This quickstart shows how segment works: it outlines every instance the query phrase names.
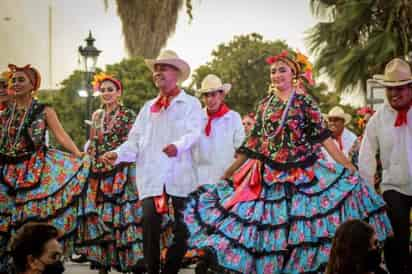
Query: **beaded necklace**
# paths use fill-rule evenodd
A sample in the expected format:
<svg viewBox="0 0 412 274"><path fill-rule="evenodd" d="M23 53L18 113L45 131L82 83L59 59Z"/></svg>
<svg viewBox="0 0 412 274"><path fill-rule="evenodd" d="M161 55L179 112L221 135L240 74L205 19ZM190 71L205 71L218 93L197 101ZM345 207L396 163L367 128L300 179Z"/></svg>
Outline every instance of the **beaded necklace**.
<svg viewBox="0 0 412 274"><path fill-rule="evenodd" d="M102 131L104 134L109 133L112 129L116 120L116 119L120 112L120 107L117 107L117 109L113 117L110 120L110 113L106 113L106 112L104 109L103 114L100 123L100 127ZM105 121L107 117L108 121L106 128L105 125Z"/></svg>
<svg viewBox="0 0 412 274"><path fill-rule="evenodd" d="M34 102L34 100L32 100L29 106L25 111L18 128L17 133L14 137L13 143L12 141L13 137L10 134L10 130L16 115L16 103L14 103L12 109L10 117L7 121L2 133L3 138L6 138L6 143L4 144L12 144L11 149L13 151L14 151L20 139L22 131L26 123L27 119L30 115ZM4 140L1 142L4 143Z"/></svg>
<svg viewBox="0 0 412 274"><path fill-rule="evenodd" d="M266 116L269 105L271 104L276 95L275 94L271 95L271 96L265 106L264 109L262 116L262 126L264 134L270 139L274 138L280 133L284 126L285 125L289 110L294 100L296 93L295 89L289 97L286 108L283 111L282 115L281 120L278 127L277 128L274 133L270 134L267 131L264 125L266 124Z"/></svg>

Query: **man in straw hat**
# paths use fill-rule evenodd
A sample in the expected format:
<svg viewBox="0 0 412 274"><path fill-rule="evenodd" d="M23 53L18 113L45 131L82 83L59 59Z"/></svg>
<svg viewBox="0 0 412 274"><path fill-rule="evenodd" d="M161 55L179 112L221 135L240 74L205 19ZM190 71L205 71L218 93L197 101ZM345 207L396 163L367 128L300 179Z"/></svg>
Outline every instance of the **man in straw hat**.
<svg viewBox="0 0 412 274"><path fill-rule="evenodd" d="M357 137L354 133L345 127L351 120L351 115L344 112L342 108L338 106L334 106L329 112L326 116L327 124L329 129L332 133L332 137L341 151L348 157L349 152L352 147L356 141ZM325 157L326 155L326 160L331 162L335 162L331 156L324 149Z"/></svg>
<svg viewBox="0 0 412 274"><path fill-rule="evenodd" d="M143 207L143 248L144 258L148 273L160 273L160 239L162 214L167 212L169 197L173 205L175 220L173 231L174 235L174 242L167 252L165 265L162 273L178 273L182 259L186 251L186 229L181 212L184 207L186 196L196 188L196 171L192 159L192 148L198 141L201 131L201 106L198 99L185 93L177 84L187 79L190 73L190 66L174 52L169 50L164 50L156 60L151 59L145 60L148 67L152 70L154 83L159 90L159 95L155 98L146 102L140 111L134 125L129 134L127 141L116 150L103 155L103 160L111 163L136 161L136 168L138 176L137 183L139 194Z"/></svg>
<svg viewBox="0 0 412 274"><path fill-rule="evenodd" d="M409 251L409 234L410 210L412 206L412 114L410 108L412 101L412 76L409 64L401 59L395 58L386 65L384 75L374 75L375 79L386 88L387 101L372 117L367 124L359 155L359 172L369 183L373 184L377 166L376 154L379 149L383 168L383 175L381 183L381 189L383 193L383 197L387 204L389 217L394 230L394 237L387 240L385 244L385 253L386 264L390 273L412 273Z"/></svg>
<svg viewBox="0 0 412 274"><path fill-rule="evenodd" d="M231 84L227 83L223 84L220 78L212 74L208 74L203 80L198 93L205 105L203 119L203 131L200 139L199 146L198 179L200 184L216 183L223 175L225 170L233 161L236 149L240 146L244 139L245 135L241 117L238 113L232 110L226 105L224 100L231 88Z"/></svg>

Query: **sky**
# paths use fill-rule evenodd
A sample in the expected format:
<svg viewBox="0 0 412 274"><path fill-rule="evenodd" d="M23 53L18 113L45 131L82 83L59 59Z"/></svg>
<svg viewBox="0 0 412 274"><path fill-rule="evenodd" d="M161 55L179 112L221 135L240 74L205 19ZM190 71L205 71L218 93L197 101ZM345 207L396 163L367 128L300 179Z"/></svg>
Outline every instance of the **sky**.
<svg viewBox="0 0 412 274"><path fill-rule="evenodd" d="M78 47L83 45L90 29L96 40L95 46L102 51L98 61L99 67L118 62L128 57L124 46L120 19L116 13L116 4L114 0L109 0L108 11L104 7L104 0L0 0L0 70L4 70L9 62L19 65L29 63L39 68L43 76L42 88L55 88L76 69L80 69ZM175 33L169 39L165 48L174 50L191 65L193 70L210 60L212 51L216 48L218 44L228 42L236 35L246 34L256 32L263 35L266 40L280 39L286 41L291 47L296 48L307 54L304 39L305 31L316 24L317 20L312 16L310 11L309 0L193 0L193 19L190 24L184 8L180 13ZM49 72L49 5L52 5L52 78Z"/></svg>

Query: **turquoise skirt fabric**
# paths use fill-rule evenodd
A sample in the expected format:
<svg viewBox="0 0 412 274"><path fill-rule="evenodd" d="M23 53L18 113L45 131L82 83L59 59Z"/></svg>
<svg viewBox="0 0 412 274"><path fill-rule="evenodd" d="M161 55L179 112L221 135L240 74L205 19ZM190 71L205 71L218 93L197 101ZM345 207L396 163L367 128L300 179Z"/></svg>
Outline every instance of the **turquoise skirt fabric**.
<svg viewBox="0 0 412 274"><path fill-rule="evenodd" d="M340 165L318 160L312 167L283 171L275 170L264 164L262 171L262 190L258 199L239 203L228 209L223 206L233 195L234 190L232 181L221 181L214 185L204 185L190 195L184 216L190 234L189 247L207 249L213 253L218 264L214 266L222 272L269 274L274 273L310 273L322 271L326 265L330 252L332 239L340 223L353 218L365 220L375 228L379 241L385 240L392 232L389 220L385 212L385 203L372 187L361 180L358 174L352 175Z"/></svg>

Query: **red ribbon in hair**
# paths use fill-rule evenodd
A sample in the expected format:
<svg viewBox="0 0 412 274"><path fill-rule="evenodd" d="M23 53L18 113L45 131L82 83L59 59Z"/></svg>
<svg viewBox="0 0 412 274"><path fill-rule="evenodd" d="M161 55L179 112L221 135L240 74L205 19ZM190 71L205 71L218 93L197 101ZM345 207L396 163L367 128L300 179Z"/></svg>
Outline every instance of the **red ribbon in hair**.
<svg viewBox="0 0 412 274"><path fill-rule="evenodd" d="M105 76L104 78L100 79L95 83L93 87L94 91L99 91L101 85L104 81L108 81L112 82L121 93L123 93L123 86L120 80L117 79L111 76Z"/></svg>
<svg viewBox="0 0 412 274"><path fill-rule="evenodd" d="M9 64L8 67L12 73L14 73L20 71L24 73L29 79L31 83L33 86L33 90L38 90L40 86L41 80L41 76L37 69L33 68L30 64L28 64L23 67L19 67L13 64Z"/></svg>
<svg viewBox="0 0 412 274"><path fill-rule="evenodd" d="M211 130L211 124L213 120L219 118L223 116L228 112L230 111L226 104L222 103L217 112L211 114L208 112L207 111L208 120L205 128L205 132L206 136L210 136Z"/></svg>
<svg viewBox="0 0 412 274"><path fill-rule="evenodd" d="M278 60L285 59L288 55L289 54L287 50L283 50L280 54L266 58L266 62L270 65L278 61Z"/></svg>

